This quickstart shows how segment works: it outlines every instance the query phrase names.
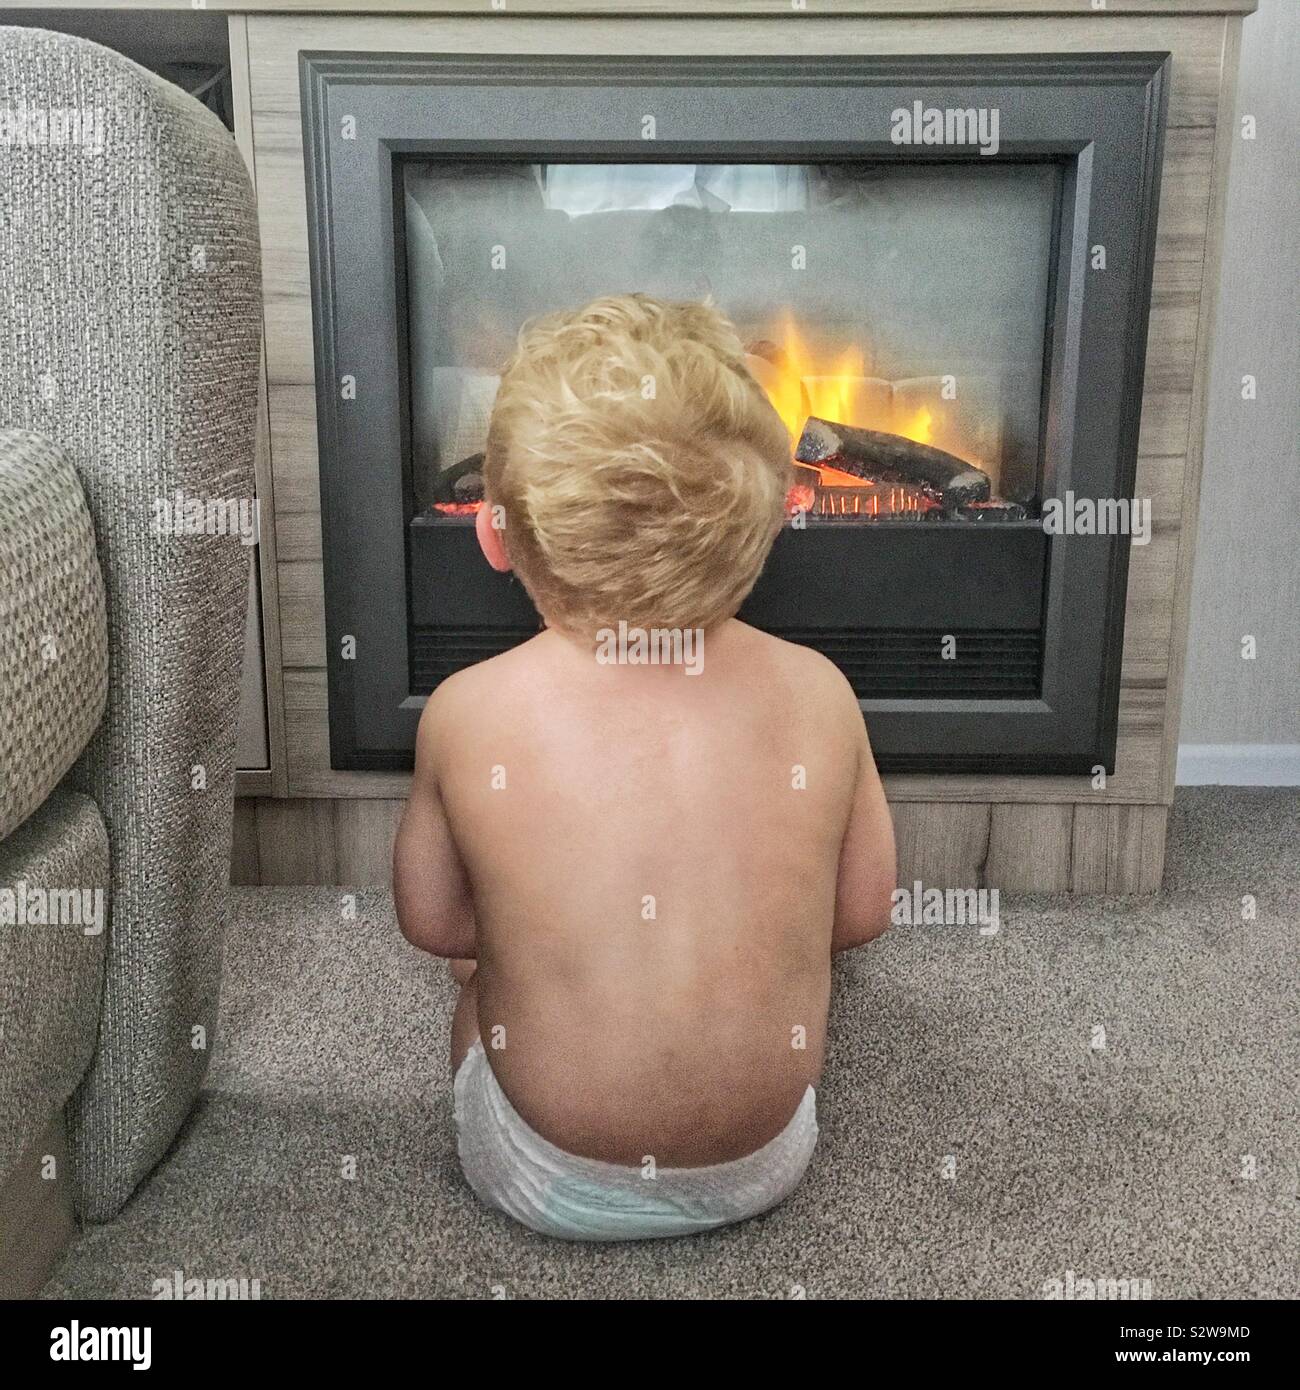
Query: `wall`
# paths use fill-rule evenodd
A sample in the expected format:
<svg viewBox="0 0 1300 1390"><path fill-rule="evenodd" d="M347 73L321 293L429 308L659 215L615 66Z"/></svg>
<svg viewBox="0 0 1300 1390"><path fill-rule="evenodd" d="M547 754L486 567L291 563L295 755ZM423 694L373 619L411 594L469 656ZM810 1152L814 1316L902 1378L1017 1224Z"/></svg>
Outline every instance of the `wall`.
<svg viewBox="0 0 1300 1390"><path fill-rule="evenodd" d="M1218 319L1209 385L1207 428L1178 767L1178 782L1258 782L1300 786L1300 375L1300 68L1300 6L1293 0L1260 0L1259 11L1243 23L1236 138L1232 149ZM1250 374L1257 380L1257 399L1243 400L1242 378ZM1240 138L1242 115L1256 118L1255 140ZM1242 659L1244 636L1255 637L1255 659Z"/></svg>

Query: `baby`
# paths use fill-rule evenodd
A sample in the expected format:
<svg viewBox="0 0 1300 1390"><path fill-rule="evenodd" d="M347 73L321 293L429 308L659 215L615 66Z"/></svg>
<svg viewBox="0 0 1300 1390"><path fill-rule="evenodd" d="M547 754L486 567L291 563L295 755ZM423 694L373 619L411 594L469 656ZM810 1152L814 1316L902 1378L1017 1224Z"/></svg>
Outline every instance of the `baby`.
<svg viewBox="0 0 1300 1390"><path fill-rule="evenodd" d="M411 797L395 845L394 889L401 931L412 944L450 960L461 987L450 1038L459 1158L480 1199L544 1234L591 1241L685 1234L743 1219L776 1205L799 1184L817 1141L814 1092L824 1060L831 955L874 939L886 928L896 875L892 825L857 702L843 676L822 656L735 620L782 523L792 471L790 437L746 367L736 331L712 306L632 296L611 297L526 327L501 383L489 430L477 539L490 566L518 575L547 626L536 638L439 684L420 720Z"/></svg>

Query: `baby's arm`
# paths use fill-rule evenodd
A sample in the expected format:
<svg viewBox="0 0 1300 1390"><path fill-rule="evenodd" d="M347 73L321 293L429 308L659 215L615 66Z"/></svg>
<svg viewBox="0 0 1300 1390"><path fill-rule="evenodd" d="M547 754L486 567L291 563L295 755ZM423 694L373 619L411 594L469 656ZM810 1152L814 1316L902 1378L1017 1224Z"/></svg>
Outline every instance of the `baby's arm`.
<svg viewBox="0 0 1300 1390"><path fill-rule="evenodd" d="M865 728L855 703L856 732L853 736L857 759L857 780L854 798L842 845L838 871L836 905L832 939L832 953L860 946L882 934L889 924L893 890L896 886L896 855L892 821Z"/></svg>
<svg viewBox="0 0 1300 1390"><path fill-rule="evenodd" d="M441 702L436 694L429 699L419 725L412 790L395 842L393 888L400 930L409 942L437 956L458 959L476 959L476 935L470 886L449 828L438 785L436 751Z"/></svg>

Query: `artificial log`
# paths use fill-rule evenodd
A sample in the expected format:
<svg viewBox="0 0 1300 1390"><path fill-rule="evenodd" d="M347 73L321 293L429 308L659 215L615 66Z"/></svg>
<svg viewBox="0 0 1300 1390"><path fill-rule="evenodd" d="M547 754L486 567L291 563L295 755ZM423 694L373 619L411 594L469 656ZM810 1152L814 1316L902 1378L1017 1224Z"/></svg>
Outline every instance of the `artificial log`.
<svg viewBox="0 0 1300 1390"><path fill-rule="evenodd" d="M891 433L843 425L812 417L806 423L794 455L800 463L829 465L858 477L897 482L915 487L934 498L946 511L989 499L992 481L982 470L947 452Z"/></svg>
<svg viewBox="0 0 1300 1390"><path fill-rule="evenodd" d="M432 500L433 504L466 503L483 500L483 474L484 455L478 452L441 471L434 479Z"/></svg>

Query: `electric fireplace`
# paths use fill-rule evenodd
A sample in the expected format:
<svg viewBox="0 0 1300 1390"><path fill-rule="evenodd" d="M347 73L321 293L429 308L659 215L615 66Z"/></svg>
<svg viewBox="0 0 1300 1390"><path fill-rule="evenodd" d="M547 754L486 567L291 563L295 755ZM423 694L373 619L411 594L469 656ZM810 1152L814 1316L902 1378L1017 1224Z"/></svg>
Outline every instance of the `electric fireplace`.
<svg viewBox="0 0 1300 1390"><path fill-rule="evenodd" d="M1050 497L1129 498L1133 485L1159 180L1166 54L812 60L492 58L304 53L301 57L315 316L332 762L336 768L407 768L422 700L446 675L535 634L539 620L518 581L491 572L478 555L472 517L482 498L481 458L499 371L522 323L536 314L635 289L673 299L711 296L739 327L754 375L790 430L793 469L787 523L741 617L835 660L859 696L882 769L957 772L1088 772L1113 765L1128 542L1125 536L1048 534L1042 508Z"/></svg>

